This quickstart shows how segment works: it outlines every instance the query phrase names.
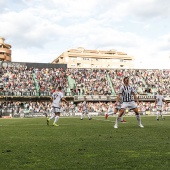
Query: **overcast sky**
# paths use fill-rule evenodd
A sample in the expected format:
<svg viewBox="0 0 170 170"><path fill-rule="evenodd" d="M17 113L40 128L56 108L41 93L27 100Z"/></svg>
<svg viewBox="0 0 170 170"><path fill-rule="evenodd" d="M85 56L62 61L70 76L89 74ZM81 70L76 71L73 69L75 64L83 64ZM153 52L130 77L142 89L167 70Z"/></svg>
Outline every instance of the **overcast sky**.
<svg viewBox="0 0 170 170"><path fill-rule="evenodd" d="M63 52L71 48L83 47L87 49L108 50L113 49L124 52L136 58L135 65L136 68L170 68L170 0L47 0L0 0L0 37L6 38L5 43L8 43L12 45L12 61L48 63L51 62Z"/></svg>

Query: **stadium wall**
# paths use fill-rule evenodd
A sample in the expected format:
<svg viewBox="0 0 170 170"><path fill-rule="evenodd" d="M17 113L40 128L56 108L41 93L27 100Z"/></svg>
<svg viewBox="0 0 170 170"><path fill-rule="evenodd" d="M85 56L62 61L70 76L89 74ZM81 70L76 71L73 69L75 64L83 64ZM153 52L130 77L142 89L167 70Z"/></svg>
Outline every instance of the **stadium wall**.
<svg viewBox="0 0 170 170"><path fill-rule="evenodd" d="M65 71L67 68L67 64L59 64L45 63L34 63L20 62L6 62L6 65L10 67L19 67L20 65L27 66L28 69L33 67L36 68L42 69L43 68L63 68Z"/></svg>

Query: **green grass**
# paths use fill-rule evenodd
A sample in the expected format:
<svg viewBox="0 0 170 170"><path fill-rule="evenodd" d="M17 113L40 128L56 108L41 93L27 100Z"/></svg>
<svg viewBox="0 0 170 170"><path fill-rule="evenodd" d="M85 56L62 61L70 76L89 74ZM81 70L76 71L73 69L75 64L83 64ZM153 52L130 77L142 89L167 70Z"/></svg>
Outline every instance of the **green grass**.
<svg viewBox="0 0 170 170"><path fill-rule="evenodd" d="M86 118L82 121L78 118L60 118L58 123L60 127L52 127L52 120L49 127L46 124L46 118L8 119L0 119L0 169L7 170L13 169L14 170L75 170L146 170L168 170L170 165L170 117L167 116L165 121L156 121L156 117L142 117L142 122L145 128L138 127L136 117L126 117L127 123L119 123L119 128L114 130L113 126L115 117L109 117L107 121L102 117L94 117L90 121Z"/></svg>

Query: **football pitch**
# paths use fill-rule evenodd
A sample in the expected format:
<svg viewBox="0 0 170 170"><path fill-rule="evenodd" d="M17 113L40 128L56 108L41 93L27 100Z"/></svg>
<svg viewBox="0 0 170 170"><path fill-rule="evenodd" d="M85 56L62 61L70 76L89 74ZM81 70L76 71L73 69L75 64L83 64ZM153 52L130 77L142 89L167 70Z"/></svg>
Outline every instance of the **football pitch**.
<svg viewBox="0 0 170 170"><path fill-rule="evenodd" d="M0 169L5 170L13 169L14 170L166 170L170 169L170 117L166 115L165 121L161 120L157 121L155 116L142 116L142 123L145 127L141 128L137 125L137 121L135 117L124 117L128 121L125 123L119 123L119 128L115 129L113 128L115 117L110 117L106 121L104 117L95 117L91 120L88 120L85 116L84 120L81 120L77 117L67 118L61 117L58 122L59 127L52 126L52 120L49 127L46 124L46 118L24 118L0 119Z"/></svg>

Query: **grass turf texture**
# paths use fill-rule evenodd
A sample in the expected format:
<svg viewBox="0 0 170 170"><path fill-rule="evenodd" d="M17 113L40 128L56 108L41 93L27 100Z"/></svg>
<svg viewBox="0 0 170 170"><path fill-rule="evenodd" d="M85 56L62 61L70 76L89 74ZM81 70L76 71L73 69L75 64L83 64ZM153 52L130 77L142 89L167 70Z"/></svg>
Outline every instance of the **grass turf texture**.
<svg viewBox="0 0 170 170"><path fill-rule="evenodd" d="M167 116L165 121L156 121L156 117L142 117L142 122L145 128L141 128L137 125L137 121L135 117L126 117L127 123L119 123L119 128L114 130L113 125L116 117L109 117L107 121L102 117L93 117L92 121L85 118L81 120L78 118L60 118L58 124L61 126L57 127L52 126L53 121L50 122L50 126L46 126L46 118L8 119L0 119L0 169L7 170L12 169L17 170L21 169L28 170L75 170L109 170L127 170L168 170L170 165L170 117Z"/></svg>

